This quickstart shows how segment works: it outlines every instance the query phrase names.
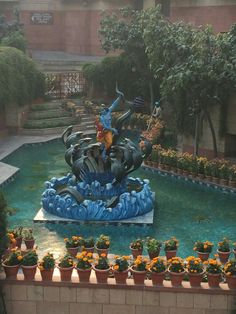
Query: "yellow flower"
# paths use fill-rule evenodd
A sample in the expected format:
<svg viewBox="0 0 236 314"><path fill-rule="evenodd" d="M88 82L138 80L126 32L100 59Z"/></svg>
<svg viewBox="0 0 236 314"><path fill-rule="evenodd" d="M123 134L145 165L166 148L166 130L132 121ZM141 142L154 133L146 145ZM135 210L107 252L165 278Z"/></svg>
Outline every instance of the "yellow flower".
<svg viewBox="0 0 236 314"><path fill-rule="evenodd" d="M107 256L106 253L101 253L101 257L105 258Z"/></svg>
<svg viewBox="0 0 236 314"><path fill-rule="evenodd" d="M113 268L114 270L118 270L119 269L119 265L114 265Z"/></svg>
<svg viewBox="0 0 236 314"><path fill-rule="evenodd" d="M68 238L64 238L64 242L67 242L68 240Z"/></svg>
<svg viewBox="0 0 236 314"><path fill-rule="evenodd" d="M23 258L20 254L17 258L18 261L21 261Z"/></svg>
<svg viewBox="0 0 236 314"><path fill-rule="evenodd" d="M110 243L111 242L107 241L104 243L108 246Z"/></svg>

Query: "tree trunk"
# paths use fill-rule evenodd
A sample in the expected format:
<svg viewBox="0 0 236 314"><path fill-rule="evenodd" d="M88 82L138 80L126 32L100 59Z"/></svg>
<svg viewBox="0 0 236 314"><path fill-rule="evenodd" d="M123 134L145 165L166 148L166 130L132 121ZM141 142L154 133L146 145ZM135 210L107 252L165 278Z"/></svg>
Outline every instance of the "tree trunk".
<svg viewBox="0 0 236 314"><path fill-rule="evenodd" d="M151 115L153 111L154 99L153 85L151 79L149 82L150 97L150 113Z"/></svg>
<svg viewBox="0 0 236 314"><path fill-rule="evenodd" d="M213 144L214 154L214 158L217 158L218 154L217 145L215 132L213 124L211 119L210 114L207 110L205 110L205 114L207 118L209 125L212 135Z"/></svg>
<svg viewBox="0 0 236 314"><path fill-rule="evenodd" d="M194 157L198 156L199 144L199 115L201 114L196 114L195 129L194 145L194 151L193 153Z"/></svg>

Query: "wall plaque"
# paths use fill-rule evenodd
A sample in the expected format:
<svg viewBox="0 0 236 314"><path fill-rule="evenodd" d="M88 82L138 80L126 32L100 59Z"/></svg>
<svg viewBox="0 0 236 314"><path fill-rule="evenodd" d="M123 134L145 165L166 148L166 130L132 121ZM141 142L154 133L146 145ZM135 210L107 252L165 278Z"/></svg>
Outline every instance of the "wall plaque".
<svg viewBox="0 0 236 314"><path fill-rule="evenodd" d="M38 25L49 25L53 24L53 14L49 12L35 12L31 13L31 24Z"/></svg>

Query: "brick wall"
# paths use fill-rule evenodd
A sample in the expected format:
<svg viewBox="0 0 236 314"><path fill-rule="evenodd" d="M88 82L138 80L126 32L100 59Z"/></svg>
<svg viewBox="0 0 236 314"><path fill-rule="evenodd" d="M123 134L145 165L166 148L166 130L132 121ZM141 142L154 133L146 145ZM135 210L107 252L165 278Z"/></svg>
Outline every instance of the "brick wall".
<svg viewBox="0 0 236 314"><path fill-rule="evenodd" d="M155 313L164 314L231 314L235 313L236 307L236 293L225 288L223 284L217 289L207 289L207 284L203 284L203 288L198 289L189 287L188 283L185 283L185 287L179 288L170 288L170 282L164 282L164 287L134 286L131 280L127 279L127 286L116 285L113 279L109 279L109 283L101 285L96 284L62 283L58 282L48 283L43 283L39 281L31 282L18 281L18 282L11 281L4 283L4 291L8 314L17 314L21 313L28 314L95 314L118 314L122 313L137 314L151 314Z"/></svg>

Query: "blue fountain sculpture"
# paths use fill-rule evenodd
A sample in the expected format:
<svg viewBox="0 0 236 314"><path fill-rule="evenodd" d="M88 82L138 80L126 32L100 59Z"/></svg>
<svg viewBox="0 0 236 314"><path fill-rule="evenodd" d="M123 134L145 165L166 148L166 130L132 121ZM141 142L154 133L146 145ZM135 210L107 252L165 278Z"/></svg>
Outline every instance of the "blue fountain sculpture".
<svg viewBox="0 0 236 314"><path fill-rule="evenodd" d="M144 159L151 153L152 145L143 138L139 138L142 145L136 144L128 138L120 139L122 131L122 125L132 114L135 110L134 103L126 102L130 108L117 120L114 129L111 125L111 113L118 105L123 98L123 94L117 90L118 97L109 108L102 108L99 119L97 121L97 142L92 143L92 138L84 137L82 132L78 132L72 133L73 126L69 126L62 134L62 140L67 149L65 153L65 160L70 167L72 172L61 178L53 178L49 181L45 182L46 189L42 195L42 201L43 207L47 212L58 216L77 220L104 221L113 221L122 220L145 214L153 209L153 194L150 188L148 179L144 179L128 177L129 174L140 167Z"/></svg>

